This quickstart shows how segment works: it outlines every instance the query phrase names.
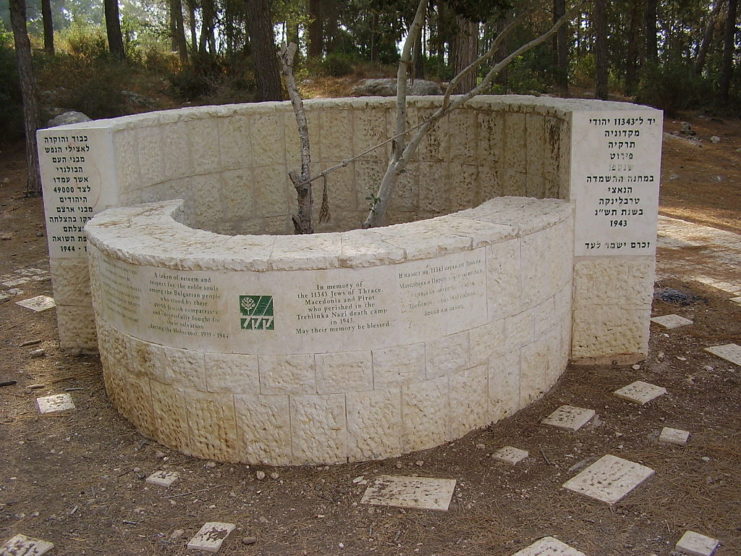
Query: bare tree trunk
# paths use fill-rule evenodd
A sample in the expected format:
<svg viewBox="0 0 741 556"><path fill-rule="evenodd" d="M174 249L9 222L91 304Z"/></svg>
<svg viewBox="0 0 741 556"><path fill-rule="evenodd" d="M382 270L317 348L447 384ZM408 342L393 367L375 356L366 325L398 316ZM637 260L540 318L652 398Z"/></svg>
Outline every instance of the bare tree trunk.
<svg viewBox="0 0 741 556"><path fill-rule="evenodd" d="M608 63L607 40L607 23L606 0L594 0L593 7L593 22L595 37L596 86L595 95L598 99L607 100L608 96Z"/></svg>
<svg viewBox="0 0 741 556"><path fill-rule="evenodd" d="M194 56L198 49L197 37L196 22L196 0L186 0L189 16L189 24L191 44L191 52Z"/></svg>
<svg viewBox="0 0 741 556"><path fill-rule="evenodd" d="M719 84L719 96L722 103L727 104L730 98L730 87L733 70L733 62L735 47L735 43L737 8L737 0L728 0L728 5L725 29L723 55Z"/></svg>
<svg viewBox="0 0 741 556"><path fill-rule="evenodd" d="M646 53L646 59L649 64L658 64L658 40L657 36L658 32L657 25L657 0L646 0L644 18Z"/></svg>
<svg viewBox="0 0 741 556"><path fill-rule="evenodd" d="M258 99L262 101L282 100L282 88L280 78L280 73L274 39L272 17L268 0L246 0L248 18L247 22L258 89Z"/></svg>
<svg viewBox="0 0 741 556"><path fill-rule="evenodd" d="M323 24L320 0L309 0L308 5L310 21L308 28L308 58L318 58L322 56L323 48Z"/></svg>
<svg viewBox="0 0 741 556"><path fill-rule="evenodd" d="M715 28L717 24L721 9L724 4L724 0L716 0L706 25L702 41L699 48L695 64L695 72L698 76L702 73L707 55L713 36Z"/></svg>
<svg viewBox="0 0 741 556"><path fill-rule="evenodd" d="M556 76L555 81L561 96L568 97L569 93L568 79L569 75L569 46L568 42L569 38L567 25L563 25L559 29L554 38L554 45ZM553 5L553 20L555 24L566 12L566 5L565 0L554 0Z"/></svg>
<svg viewBox="0 0 741 556"><path fill-rule="evenodd" d="M118 0L104 0L104 8L106 29L110 53L118 60L125 60L125 53L120 24L120 18Z"/></svg>
<svg viewBox="0 0 741 556"><path fill-rule="evenodd" d="M174 20L174 45L179 55L180 60L182 64L186 64L188 60L187 43L185 33L183 13L182 4L182 0L170 0L170 4L171 14Z"/></svg>
<svg viewBox="0 0 741 556"><path fill-rule="evenodd" d="M38 106L36 86L33 73L31 47L26 24L26 7L25 0L10 0L9 5L14 42L23 103L24 123L26 142L26 155L28 170L28 179L25 193L30 196L38 196L42 193L36 137L36 131L38 127Z"/></svg>
<svg viewBox="0 0 741 556"><path fill-rule="evenodd" d="M54 45L54 34L53 21L51 7L51 0L41 0L42 16L43 23L44 47L45 52L51 55L55 54Z"/></svg>
<svg viewBox="0 0 741 556"><path fill-rule="evenodd" d="M214 0L202 0L202 13L201 30L198 49L200 54L205 54L208 50L211 54L215 54L215 47L214 30L216 11Z"/></svg>
<svg viewBox="0 0 741 556"><path fill-rule="evenodd" d="M467 19L461 16L456 17L458 29L455 39L454 54L454 74L458 74L476 60L478 56L478 23ZM465 93L473 89L476 85L476 72L471 72L467 74L465 79L461 80L457 93Z"/></svg>
<svg viewBox="0 0 741 556"><path fill-rule="evenodd" d="M626 55L626 69L625 80L626 94L631 95L635 93L638 83L639 36L640 34L640 0L630 0L630 14L628 34L629 33Z"/></svg>

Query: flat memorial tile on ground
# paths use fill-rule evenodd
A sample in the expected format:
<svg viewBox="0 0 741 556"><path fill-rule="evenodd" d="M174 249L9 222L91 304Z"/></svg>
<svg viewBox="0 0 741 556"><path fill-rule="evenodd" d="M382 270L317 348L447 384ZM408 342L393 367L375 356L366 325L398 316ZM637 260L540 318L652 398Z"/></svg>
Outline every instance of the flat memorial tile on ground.
<svg viewBox="0 0 741 556"><path fill-rule="evenodd" d="M373 483L366 489L360 504L366 504L447 511L456 485L456 479L444 479L421 477L408 477L383 475L375 478Z"/></svg>
<svg viewBox="0 0 741 556"><path fill-rule="evenodd" d="M574 431L578 430L592 419L595 415L595 411L591 409L581 408L568 405L562 405L547 417L541 421L541 423L563 429Z"/></svg>
<svg viewBox="0 0 741 556"><path fill-rule="evenodd" d="M668 427L664 427L661 432L659 437L659 441L662 442L680 445L686 445L690 435L688 431Z"/></svg>
<svg viewBox="0 0 741 556"><path fill-rule="evenodd" d="M75 409L74 403L70 394L64 393L65 394L60 394L37 398L36 402L39 412L43 414L58 412Z"/></svg>
<svg viewBox="0 0 741 556"><path fill-rule="evenodd" d="M695 556L711 556L717 549L720 544L718 540L692 531L686 531L677 543L675 547L680 553Z"/></svg>
<svg viewBox="0 0 741 556"><path fill-rule="evenodd" d="M728 344L717 346L707 347L705 350L719 357L735 364L741 366L741 346L734 343Z"/></svg>
<svg viewBox="0 0 741 556"><path fill-rule="evenodd" d="M671 329L692 324L693 324L693 321L680 316L675 314L668 314L670 315L665 315L651 318L650 320L654 322L667 329Z"/></svg>
<svg viewBox="0 0 741 556"><path fill-rule="evenodd" d="M513 465L518 463L528 457L528 451L510 446L505 446L496 451L492 456L494 459Z"/></svg>
<svg viewBox="0 0 741 556"><path fill-rule="evenodd" d="M565 483L563 487L578 493L609 504L615 504L644 481L654 474L654 470L645 466L609 454L604 456Z"/></svg>
<svg viewBox="0 0 741 556"><path fill-rule="evenodd" d="M577 550L553 537L548 536L540 539L529 546L513 554L512 556L586 556L583 552Z"/></svg>
<svg viewBox="0 0 741 556"><path fill-rule="evenodd" d="M223 542L227 537L235 528L235 524L218 522L207 522L201 528L195 536L188 542L187 547L189 549L201 550L209 552L217 552L220 548Z"/></svg>
<svg viewBox="0 0 741 556"><path fill-rule="evenodd" d="M668 392L665 388L641 381L636 381L613 392L617 397L642 405Z"/></svg>
<svg viewBox="0 0 741 556"><path fill-rule="evenodd" d="M17 534L4 543L0 548L0 556L41 556L53 548L54 544L50 542L25 536L21 534Z"/></svg>
<svg viewBox="0 0 741 556"><path fill-rule="evenodd" d="M168 487L175 481L179 478L179 473L172 471L157 471L151 474L146 480L147 483L165 487Z"/></svg>
<svg viewBox="0 0 741 556"><path fill-rule="evenodd" d="M731 301L737 304L741 305L741 296L737 297L730 298L730 302Z"/></svg>
<svg viewBox="0 0 741 556"><path fill-rule="evenodd" d="M54 308L56 306L55 302L53 298L48 296L41 295L35 297L16 302L19 305L32 310L36 312L39 312Z"/></svg>

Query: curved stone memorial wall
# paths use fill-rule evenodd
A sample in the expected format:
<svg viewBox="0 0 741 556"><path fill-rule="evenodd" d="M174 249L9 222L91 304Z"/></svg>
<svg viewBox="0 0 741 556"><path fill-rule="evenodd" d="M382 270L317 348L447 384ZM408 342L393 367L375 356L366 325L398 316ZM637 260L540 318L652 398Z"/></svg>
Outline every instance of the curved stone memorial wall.
<svg viewBox="0 0 741 556"><path fill-rule="evenodd" d="M662 113L649 108L619 103L510 96L476 98L441 122L428 134L400 182L389 216L392 227L357 231L388 159L389 147L364 152L392 135L394 99L367 98L306 101L316 171L364 154L330 175L327 184L333 219L312 236L290 236L296 195L286 173L300 163L294 116L288 102L185 109L63 126L38 132L51 263L62 348L80 351L100 349L107 389L116 406L145 434L188 453L212 459L280 464L323 463L380 458L430 447L497 420L534 400L554 383L568 362L634 361L646 354L653 279ZM410 98L409 121L414 125L440 105L440 97Z"/></svg>

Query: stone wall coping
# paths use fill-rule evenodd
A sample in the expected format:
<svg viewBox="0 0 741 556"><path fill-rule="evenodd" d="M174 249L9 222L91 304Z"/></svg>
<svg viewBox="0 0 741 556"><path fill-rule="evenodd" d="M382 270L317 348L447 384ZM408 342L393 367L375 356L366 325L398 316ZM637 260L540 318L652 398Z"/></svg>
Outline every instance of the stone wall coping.
<svg viewBox="0 0 741 556"><path fill-rule="evenodd" d="M430 258L455 252L459 252L518 238L549 228L570 218L573 208L569 202L555 199L536 199L520 197L500 197L489 200L475 208L431 219L373 229L306 235L223 235L190 227L182 223L184 201L179 199L105 210L88 222L85 228L90 244L103 253L132 264L183 270L230 270L239 271L300 270L369 267Z"/></svg>

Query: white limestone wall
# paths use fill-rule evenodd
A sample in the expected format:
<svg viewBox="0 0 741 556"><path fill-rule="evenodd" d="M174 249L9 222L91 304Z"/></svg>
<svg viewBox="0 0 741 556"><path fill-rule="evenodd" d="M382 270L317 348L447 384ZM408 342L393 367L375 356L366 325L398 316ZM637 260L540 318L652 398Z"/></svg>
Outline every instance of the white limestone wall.
<svg viewBox="0 0 741 556"><path fill-rule="evenodd" d="M142 433L184 453L217 460L273 464L335 463L384 458L435 446L514 413L546 392L565 369L570 351L571 319L573 208L567 201L505 197L444 217L378 229L309 236L226 236L191 229L177 221L188 220L179 201L112 209L99 214L88 225L92 287L106 388L114 404ZM242 303L247 296L271 298L271 310L250 314Z"/></svg>

